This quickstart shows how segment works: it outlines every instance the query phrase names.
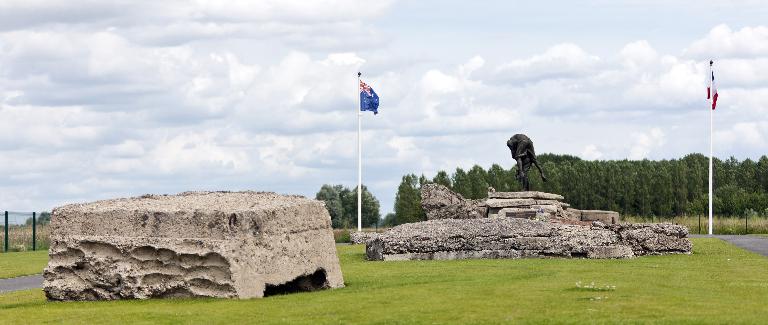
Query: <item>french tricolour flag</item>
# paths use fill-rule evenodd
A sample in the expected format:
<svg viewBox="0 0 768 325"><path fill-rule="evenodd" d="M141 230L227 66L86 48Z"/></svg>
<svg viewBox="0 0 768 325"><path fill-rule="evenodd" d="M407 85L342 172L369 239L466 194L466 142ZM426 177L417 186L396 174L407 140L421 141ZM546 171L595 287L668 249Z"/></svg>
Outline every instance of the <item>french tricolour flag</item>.
<svg viewBox="0 0 768 325"><path fill-rule="evenodd" d="M710 74L711 78L709 87L707 89L707 99L711 99L712 106L712 110L715 110L718 97L717 89L713 69L712 71L712 66L713 62L711 60L710 63Z"/></svg>

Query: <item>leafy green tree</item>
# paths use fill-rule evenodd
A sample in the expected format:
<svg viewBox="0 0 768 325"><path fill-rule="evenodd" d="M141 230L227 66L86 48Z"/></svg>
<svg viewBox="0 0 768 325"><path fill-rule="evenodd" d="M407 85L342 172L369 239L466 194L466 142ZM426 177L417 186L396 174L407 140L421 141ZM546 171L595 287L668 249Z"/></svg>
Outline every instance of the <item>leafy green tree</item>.
<svg viewBox="0 0 768 325"><path fill-rule="evenodd" d="M324 184L316 195L316 199L324 201L331 217L333 228L356 228L357 224L357 187L355 186L352 190L342 185L332 185ZM369 227L374 226L379 222L380 216L380 203L372 193L368 191L367 187L363 185L362 197L361 222L364 227Z"/></svg>
<svg viewBox="0 0 768 325"><path fill-rule="evenodd" d="M757 163L756 170L756 179L758 183L758 187L764 192L768 192L768 156L764 155L760 157Z"/></svg>
<svg viewBox="0 0 768 325"><path fill-rule="evenodd" d="M450 177L447 172L441 170L437 172L437 173L433 179L432 182L438 184L448 187L448 188L452 188L452 185Z"/></svg>
<svg viewBox="0 0 768 325"><path fill-rule="evenodd" d="M486 181L488 185L492 187L496 190L502 192L509 191L510 187L508 183L507 173L501 166L497 164L493 164L486 174Z"/></svg>
<svg viewBox="0 0 768 325"><path fill-rule="evenodd" d="M472 193L472 186L469 177L466 172L462 169L457 167L455 172L452 177L453 191L457 192L466 198L471 197Z"/></svg>
<svg viewBox="0 0 768 325"><path fill-rule="evenodd" d="M362 194L361 199L362 203L361 214L361 223L363 227L373 227L377 225L381 217L380 210L380 202L372 193L368 191L367 187L363 184L362 189ZM355 199L354 204L355 225L356 225L357 197L357 188L355 188L351 193Z"/></svg>
<svg viewBox="0 0 768 325"><path fill-rule="evenodd" d="M384 227L392 227L396 225L396 214L394 213L388 213L382 220L381 225Z"/></svg>
<svg viewBox="0 0 768 325"><path fill-rule="evenodd" d="M331 185L325 184L321 186L321 189L316 193L315 199L319 200L324 202L327 209L331 217L332 223L333 228L340 228L342 225L342 221L344 210L342 204L341 197L338 189Z"/></svg>
<svg viewBox="0 0 768 325"><path fill-rule="evenodd" d="M50 223L51 215L49 212L42 212L36 216L35 221L37 225L46 225ZM33 225L32 224L32 217L25 219L25 224L29 226Z"/></svg>
<svg viewBox="0 0 768 325"><path fill-rule="evenodd" d="M413 174L403 176L395 198L394 208L397 224L408 223L422 221L426 219L425 213L421 208L421 203L420 190L417 176Z"/></svg>
<svg viewBox="0 0 768 325"><path fill-rule="evenodd" d="M474 165L467 174L467 176L469 179L469 187L470 195L464 197L472 199L481 199L487 197L488 190L487 173L482 167L478 165Z"/></svg>

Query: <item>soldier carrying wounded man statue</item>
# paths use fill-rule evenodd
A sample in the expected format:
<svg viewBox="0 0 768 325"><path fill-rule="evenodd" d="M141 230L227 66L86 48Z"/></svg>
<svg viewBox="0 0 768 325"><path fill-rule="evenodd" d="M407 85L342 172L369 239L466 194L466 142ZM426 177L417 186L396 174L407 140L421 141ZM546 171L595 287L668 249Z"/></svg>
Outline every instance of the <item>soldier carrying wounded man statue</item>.
<svg viewBox="0 0 768 325"><path fill-rule="evenodd" d="M507 145L511 152L513 158L517 164L517 168L516 179L522 183L524 191L530 191L528 172L532 164L539 170L542 181L546 182L547 179L537 161L536 156L532 142L530 138L523 134L516 134L507 141Z"/></svg>

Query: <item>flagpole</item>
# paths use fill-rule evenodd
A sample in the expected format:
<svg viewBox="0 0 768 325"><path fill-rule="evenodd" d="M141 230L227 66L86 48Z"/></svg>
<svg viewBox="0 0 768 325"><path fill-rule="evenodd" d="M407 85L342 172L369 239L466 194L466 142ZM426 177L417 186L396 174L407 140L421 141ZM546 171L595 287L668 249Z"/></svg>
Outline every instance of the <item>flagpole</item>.
<svg viewBox="0 0 768 325"><path fill-rule="evenodd" d="M357 229L359 233L361 231L362 191L362 172L361 153L362 149L361 140L361 121L362 113L360 110L360 80L361 74L362 73L358 72L358 81L357 85L358 89L357 96L358 94L358 106L356 110L357 111L358 123L358 175L357 198Z"/></svg>
<svg viewBox="0 0 768 325"><path fill-rule="evenodd" d="M713 61L710 61L710 72L709 76L710 86L710 103L709 107L710 115L710 146L709 169L709 178L708 183L709 187L708 218L708 234L711 235L713 234L713 110L711 106L714 96L713 82L712 77L713 73L712 69Z"/></svg>

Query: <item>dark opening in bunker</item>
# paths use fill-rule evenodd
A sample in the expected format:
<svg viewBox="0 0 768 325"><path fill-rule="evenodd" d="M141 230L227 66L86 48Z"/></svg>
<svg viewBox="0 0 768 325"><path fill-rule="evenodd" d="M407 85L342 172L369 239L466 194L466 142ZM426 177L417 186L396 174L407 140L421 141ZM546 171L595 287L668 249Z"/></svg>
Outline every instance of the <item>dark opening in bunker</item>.
<svg viewBox="0 0 768 325"><path fill-rule="evenodd" d="M327 278L327 275L324 269L320 268L311 274L300 276L288 282L277 285L273 285L267 284L264 293L264 297L275 295L307 291L312 291L330 288Z"/></svg>

